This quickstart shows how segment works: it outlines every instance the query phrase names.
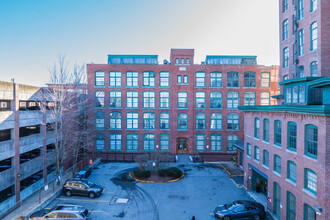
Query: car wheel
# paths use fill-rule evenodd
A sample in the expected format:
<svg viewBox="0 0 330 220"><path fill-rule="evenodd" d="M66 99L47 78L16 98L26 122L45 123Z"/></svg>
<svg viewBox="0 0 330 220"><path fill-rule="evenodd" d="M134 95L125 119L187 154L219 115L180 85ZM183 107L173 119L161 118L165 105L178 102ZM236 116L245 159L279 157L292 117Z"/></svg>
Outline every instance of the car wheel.
<svg viewBox="0 0 330 220"><path fill-rule="evenodd" d="M255 215L254 218L254 220L260 220L260 216L259 215Z"/></svg>
<svg viewBox="0 0 330 220"><path fill-rule="evenodd" d="M225 216L224 219L225 220L230 220L230 217L229 216Z"/></svg>
<svg viewBox="0 0 330 220"><path fill-rule="evenodd" d="M73 194L72 193L70 190L67 190L65 193L66 196L69 197Z"/></svg>
<svg viewBox="0 0 330 220"><path fill-rule="evenodd" d="M95 198L95 193L93 192L91 192L87 195L91 198Z"/></svg>

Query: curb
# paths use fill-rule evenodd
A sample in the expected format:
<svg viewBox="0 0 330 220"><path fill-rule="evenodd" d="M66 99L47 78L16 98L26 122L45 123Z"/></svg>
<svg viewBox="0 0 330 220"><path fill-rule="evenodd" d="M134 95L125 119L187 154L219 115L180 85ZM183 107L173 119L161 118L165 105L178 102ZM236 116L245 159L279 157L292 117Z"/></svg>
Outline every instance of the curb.
<svg viewBox="0 0 330 220"><path fill-rule="evenodd" d="M135 178L131 175L132 171L131 173L130 171L129 176L130 177L136 181L144 183L169 183L178 181L182 179L185 175L186 174L182 173L181 177L178 178L173 180L170 180L166 182L162 182L148 181Z"/></svg>

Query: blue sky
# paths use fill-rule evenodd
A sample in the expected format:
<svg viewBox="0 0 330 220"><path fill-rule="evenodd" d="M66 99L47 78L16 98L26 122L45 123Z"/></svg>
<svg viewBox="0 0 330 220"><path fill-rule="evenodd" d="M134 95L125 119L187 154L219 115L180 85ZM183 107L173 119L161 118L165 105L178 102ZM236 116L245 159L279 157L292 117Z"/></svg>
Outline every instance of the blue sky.
<svg viewBox="0 0 330 220"><path fill-rule="evenodd" d="M53 64L59 54L65 54L70 64L106 63L108 54L158 54L160 63L164 59L169 59L171 48L195 48L195 64L205 60L206 55L257 55L259 64L270 65L279 63L278 20L278 0L115 0L0 0L0 80L9 81L14 77L16 82L40 86L48 82L49 78L48 68Z"/></svg>

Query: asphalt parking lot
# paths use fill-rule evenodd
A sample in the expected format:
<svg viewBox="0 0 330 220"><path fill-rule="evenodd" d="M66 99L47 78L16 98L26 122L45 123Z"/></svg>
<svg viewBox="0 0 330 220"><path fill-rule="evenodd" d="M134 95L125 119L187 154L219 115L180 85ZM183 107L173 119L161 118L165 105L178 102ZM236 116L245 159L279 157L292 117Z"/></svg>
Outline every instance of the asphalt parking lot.
<svg viewBox="0 0 330 220"><path fill-rule="evenodd" d="M137 166L133 163L107 163L98 165L97 169L93 170L92 175L87 179L105 187L104 193L99 197L92 199L85 197L75 196L67 197L63 195L59 196L46 207L49 208L61 203L67 203L80 205L84 206L92 212L89 219L98 220L120 219L125 220L191 220L194 215L197 220L207 220L214 219L211 214L216 206L220 204L224 204L236 200L251 200L248 194L231 179L223 168L216 164L211 164L193 163L179 166L186 174L184 178L177 182L169 183L144 183L128 181L124 178L128 172Z"/></svg>

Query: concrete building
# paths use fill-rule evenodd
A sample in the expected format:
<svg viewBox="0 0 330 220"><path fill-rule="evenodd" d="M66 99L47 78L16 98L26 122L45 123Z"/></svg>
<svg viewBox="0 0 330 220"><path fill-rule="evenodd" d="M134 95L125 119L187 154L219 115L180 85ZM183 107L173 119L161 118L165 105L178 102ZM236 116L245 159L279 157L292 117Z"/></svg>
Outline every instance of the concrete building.
<svg viewBox="0 0 330 220"><path fill-rule="evenodd" d="M163 64L158 64L158 55L109 55L107 64L87 64L88 80L88 93L93 109L92 115L95 119L95 141L91 150L99 153L103 160L132 160L137 153L160 151L167 152L171 154L186 154L195 155L195 160L229 160L235 153L234 143L243 139L243 113L238 110L238 105L264 105L275 104L276 100L270 97L278 94L278 67L257 65L256 56L207 56L205 61L200 64L194 64L194 49L171 49L170 61L164 60Z"/></svg>
<svg viewBox="0 0 330 220"><path fill-rule="evenodd" d="M278 99L278 106L239 106L240 110L244 111L244 144L240 146L244 154L244 184L247 189L258 193L260 198L263 193L269 210L276 219L283 219L326 220L330 219L330 97L330 43L329 39L330 29L330 1L308 0L280 0L280 40L281 62L279 73L280 78L281 94L273 97Z"/></svg>
<svg viewBox="0 0 330 220"><path fill-rule="evenodd" d="M53 124L54 120L49 110L53 106L51 101L47 99L43 88L19 84L0 81L0 85L0 218L9 210L17 205L34 191L55 177L55 161ZM42 103L46 103L45 107Z"/></svg>

